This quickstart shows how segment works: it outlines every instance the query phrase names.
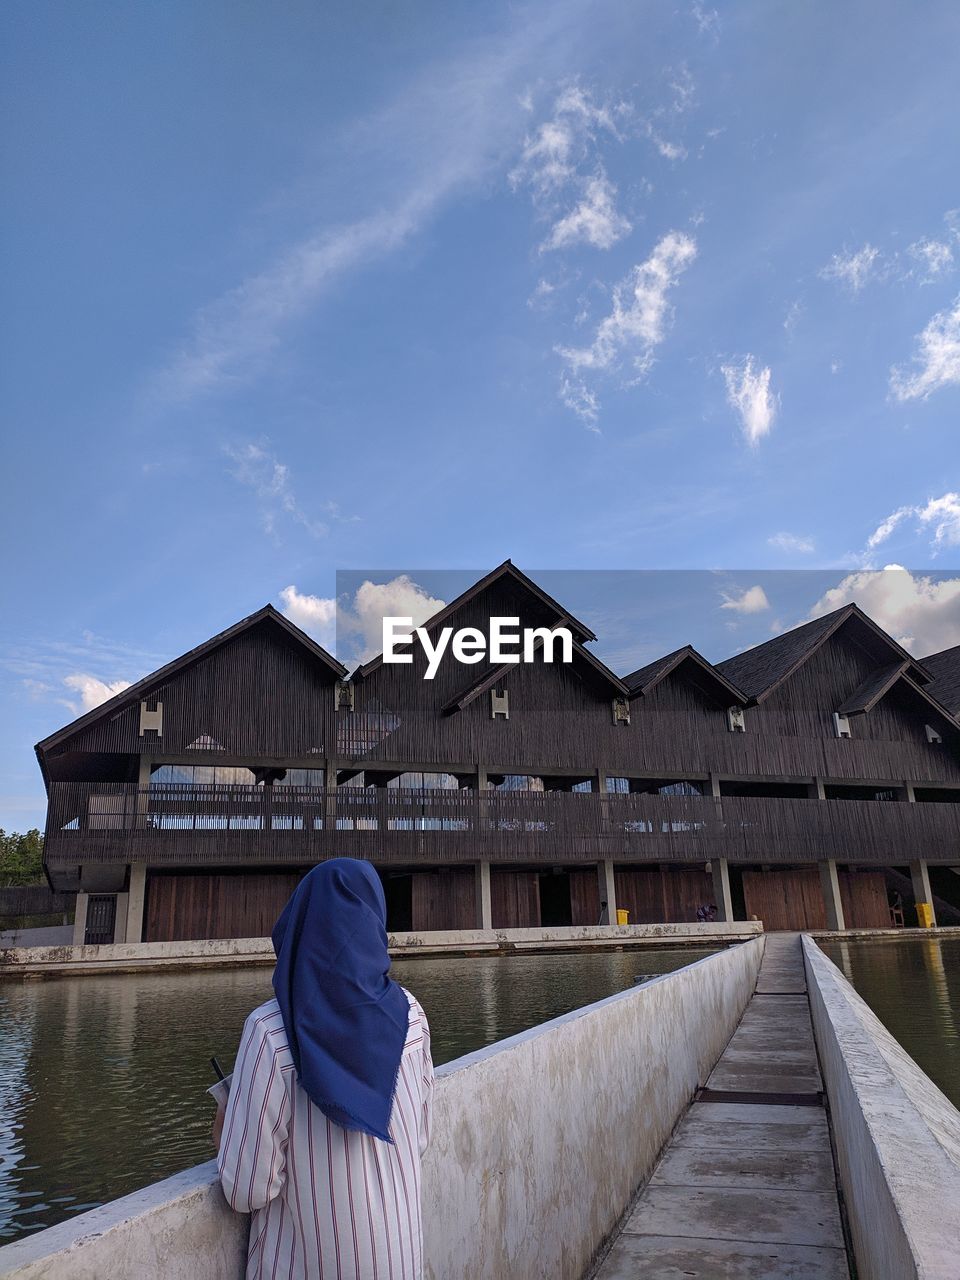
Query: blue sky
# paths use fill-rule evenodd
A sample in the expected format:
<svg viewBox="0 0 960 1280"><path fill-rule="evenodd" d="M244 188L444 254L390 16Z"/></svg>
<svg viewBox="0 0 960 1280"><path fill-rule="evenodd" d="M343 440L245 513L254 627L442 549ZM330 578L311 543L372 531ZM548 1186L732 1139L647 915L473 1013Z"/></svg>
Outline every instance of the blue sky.
<svg viewBox="0 0 960 1280"><path fill-rule="evenodd" d="M0 825L12 830L43 821L42 789L31 744L98 699L270 600L329 640L337 568L489 567L509 556L526 569L710 568L693 619L710 612L732 651L852 596L921 652L960 641L958 422L960 407L960 198L956 128L960 16L954 4L846 3L551 3L466 5L64 4L10 1L2 10L3 324L3 604L0 620ZM765 569L820 569L782 602L772 587L735 609ZM659 615L665 649L694 638L666 605ZM889 563L920 567L884 581L864 575ZM625 631L613 591L606 613Z"/></svg>

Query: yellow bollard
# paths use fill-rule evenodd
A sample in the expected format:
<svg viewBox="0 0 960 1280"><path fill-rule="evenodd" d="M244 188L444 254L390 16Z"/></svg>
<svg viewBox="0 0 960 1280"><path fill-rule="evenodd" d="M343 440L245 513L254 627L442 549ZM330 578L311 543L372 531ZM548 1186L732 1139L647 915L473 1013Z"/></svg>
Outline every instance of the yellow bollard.
<svg viewBox="0 0 960 1280"><path fill-rule="evenodd" d="M617 926L628 925L629 921L629 910L621 908L617 908L616 914L617 918Z"/></svg>
<svg viewBox="0 0 960 1280"><path fill-rule="evenodd" d="M916 908L917 918L919 927L924 928L929 928L933 927L933 913L932 904L925 902L916 902Z"/></svg>

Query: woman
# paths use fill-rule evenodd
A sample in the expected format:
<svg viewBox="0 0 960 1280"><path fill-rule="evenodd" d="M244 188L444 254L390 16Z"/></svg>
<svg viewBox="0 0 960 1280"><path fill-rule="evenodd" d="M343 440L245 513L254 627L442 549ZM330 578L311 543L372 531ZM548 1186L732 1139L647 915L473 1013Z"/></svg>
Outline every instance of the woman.
<svg viewBox="0 0 960 1280"><path fill-rule="evenodd" d="M218 1164L222 1187L232 1209L252 1213L246 1275L248 1279L421 1280L420 1160L429 1138L433 1073L427 1020L417 1000L389 978L384 896L378 875L367 862L336 858L313 869L299 885L272 932L277 961L273 982L276 997L252 1012L245 1023L222 1125Z"/></svg>

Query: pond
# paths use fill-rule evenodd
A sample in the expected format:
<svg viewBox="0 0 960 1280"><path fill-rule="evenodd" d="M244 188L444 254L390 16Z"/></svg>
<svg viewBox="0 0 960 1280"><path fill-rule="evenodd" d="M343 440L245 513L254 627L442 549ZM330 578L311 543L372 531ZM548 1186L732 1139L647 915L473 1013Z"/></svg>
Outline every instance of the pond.
<svg viewBox="0 0 960 1280"><path fill-rule="evenodd" d="M231 1068L244 1019L251 1009L272 996L270 968L82 977L0 984L0 1240L7 1241L48 1226L211 1157L212 1105L204 1090L214 1081L208 1059L215 1053L227 1071ZM712 954L713 949L675 948L651 950L402 960L394 964L393 975L419 997L431 1024L434 1061L439 1064L629 987L637 977L667 972Z"/></svg>
<svg viewBox="0 0 960 1280"><path fill-rule="evenodd" d="M819 940L822 948L903 1047L956 1106L960 1107L960 938L925 936L913 929L903 938L881 938L861 940Z"/></svg>

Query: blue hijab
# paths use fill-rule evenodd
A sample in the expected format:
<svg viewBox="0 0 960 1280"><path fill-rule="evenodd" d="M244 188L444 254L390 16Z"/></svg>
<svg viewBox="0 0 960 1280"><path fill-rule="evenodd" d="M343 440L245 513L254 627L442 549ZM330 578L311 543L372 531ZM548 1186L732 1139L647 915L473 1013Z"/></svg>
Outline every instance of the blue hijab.
<svg viewBox="0 0 960 1280"><path fill-rule="evenodd" d="M336 1124L390 1142L388 1128L401 1057L408 1027L409 1005L404 991L387 975L391 964L387 949L385 898L379 876L368 862L339 857L318 865L302 880L278 920L271 937L277 957L273 985L299 1081L313 1102Z"/></svg>

